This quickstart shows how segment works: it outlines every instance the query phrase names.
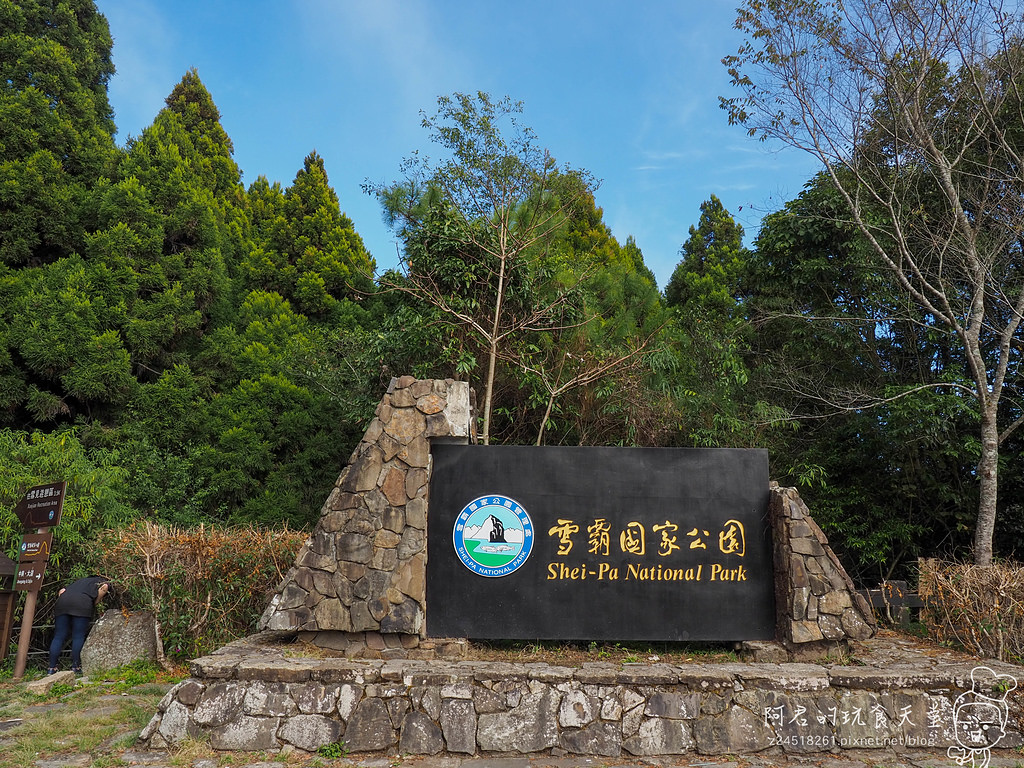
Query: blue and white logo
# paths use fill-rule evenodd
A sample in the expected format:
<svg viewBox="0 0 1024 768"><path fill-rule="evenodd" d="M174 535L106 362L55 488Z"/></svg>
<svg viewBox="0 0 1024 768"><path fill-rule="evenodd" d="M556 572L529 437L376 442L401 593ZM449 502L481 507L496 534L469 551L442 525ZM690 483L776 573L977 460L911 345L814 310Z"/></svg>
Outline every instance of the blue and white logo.
<svg viewBox="0 0 1024 768"><path fill-rule="evenodd" d="M502 495L496 494L477 498L466 505L457 517L453 532L453 543L457 554L462 563L476 574L487 577L501 577L511 574L524 564L532 551L534 540L533 524L526 510L517 501Z"/></svg>

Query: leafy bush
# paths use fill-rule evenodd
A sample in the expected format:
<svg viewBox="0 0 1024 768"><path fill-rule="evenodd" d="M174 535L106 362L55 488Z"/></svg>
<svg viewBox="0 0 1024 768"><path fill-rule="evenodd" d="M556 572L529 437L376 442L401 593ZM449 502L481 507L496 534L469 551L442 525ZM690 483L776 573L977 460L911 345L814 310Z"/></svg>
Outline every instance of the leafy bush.
<svg viewBox="0 0 1024 768"><path fill-rule="evenodd" d="M1 429L0 434L0 550L14 556L22 531L21 523L14 513L15 506L32 486L67 481L68 485L59 526L53 529L54 539L47 569L46 585L51 585L88 575L89 555L96 532L121 525L135 516L135 512L121 501L125 473L119 466L97 462L88 456L74 429L48 434L39 431L30 433Z"/></svg>
<svg viewBox="0 0 1024 768"><path fill-rule="evenodd" d="M1024 659L1024 565L1006 562L984 567L968 564L948 563L933 559L921 560L918 592L926 604L921 615L931 635L940 641L954 643L980 656L1020 662Z"/></svg>
<svg viewBox="0 0 1024 768"><path fill-rule="evenodd" d="M271 590L281 581L307 534L291 530L267 530L249 526L223 528L203 526L185 529L146 522L103 532L97 543L97 557L116 584L126 590L128 601L154 610L158 624L158 635L166 654L176 658L193 658L253 631Z"/></svg>

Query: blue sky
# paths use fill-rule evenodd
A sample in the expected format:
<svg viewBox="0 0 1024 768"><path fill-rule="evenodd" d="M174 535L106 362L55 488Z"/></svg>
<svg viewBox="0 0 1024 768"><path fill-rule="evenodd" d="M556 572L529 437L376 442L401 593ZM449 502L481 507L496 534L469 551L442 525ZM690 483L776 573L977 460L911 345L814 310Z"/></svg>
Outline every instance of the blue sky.
<svg viewBox="0 0 1024 768"><path fill-rule="evenodd" d="M715 193L747 231L748 245L763 215L795 196L817 168L809 157L792 149L767 147L728 124L717 97L733 95L720 59L739 47L732 0L547 1L358 0L96 0L112 27L116 73L109 87L121 143L150 124L173 86L194 66L217 103L247 185L261 175L288 187L309 151L320 152L338 197L381 269L397 263L395 239L382 222L378 203L360 190L363 181L386 182L399 178L401 160L415 150L431 153L419 112L433 113L438 95L479 90L524 101L524 121L559 162L589 170L601 183L596 199L619 242L632 234L663 289L677 262L689 228L698 221L700 203Z"/></svg>

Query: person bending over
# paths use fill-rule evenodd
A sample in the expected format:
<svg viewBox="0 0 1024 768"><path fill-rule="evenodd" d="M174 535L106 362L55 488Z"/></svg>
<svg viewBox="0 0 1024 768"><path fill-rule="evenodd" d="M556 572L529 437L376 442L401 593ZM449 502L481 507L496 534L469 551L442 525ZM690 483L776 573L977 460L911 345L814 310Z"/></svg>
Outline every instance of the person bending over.
<svg viewBox="0 0 1024 768"><path fill-rule="evenodd" d="M58 660L70 634L71 640L72 671L77 674L81 673L81 654L95 607L109 591L110 585L106 578L99 576L90 576L76 581L60 590L55 607L55 624L54 633L49 652L48 674L57 673Z"/></svg>

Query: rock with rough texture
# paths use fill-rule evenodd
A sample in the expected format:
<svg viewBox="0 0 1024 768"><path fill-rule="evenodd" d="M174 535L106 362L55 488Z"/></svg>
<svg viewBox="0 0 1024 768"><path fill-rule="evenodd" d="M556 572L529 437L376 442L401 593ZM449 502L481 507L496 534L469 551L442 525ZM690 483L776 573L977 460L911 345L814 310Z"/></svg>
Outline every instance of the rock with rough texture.
<svg viewBox="0 0 1024 768"><path fill-rule="evenodd" d="M763 714L756 714L739 706L732 706L723 715L713 719L700 719L694 726L693 733L696 749L699 753L710 755L733 754L745 754L766 749L773 744L773 734L765 724Z"/></svg>
<svg viewBox="0 0 1024 768"><path fill-rule="evenodd" d="M115 608L104 612L102 616L93 624L81 653L83 672L88 675L126 665L136 661L155 661L157 657L156 648L156 628L155 619L151 611L126 614Z"/></svg>
<svg viewBox="0 0 1024 768"><path fill-rule="evenodd" d="M348 723L345 733L346 746L353 752L384 750L394 745L397 739L386 704L379 698L370 698L362 701L356 708Z"/></svg>
<svg viewBox="0 0 1024 768"><path fill-rule="evenodd" d="M432 755L437 754L445 748L441 730L426 713L412 712L405 717L401 729L401 733L399 741L399 751L404 754L423 754Z"/></svg>
<svg viewBox="0 0 1024 768"><path fill-rule="evenodd" d="M339 740L343 729L339 721L320 715L308 714L310 715L297 715L286 720L277 731L279 739L298 748L308 752L314 752L322 746L332 744Z"/></svg>
<svg viewBox="0 0 1024 768"><path fill-rule="evenodd" d="M472 700L462 699L444 698L442 702L439 717L440 725L448 752L474 754L477 750L477 715Z"/></svg>
<svg viewBox="0 0 1024 768"><path fill-rule="evenodd" d="M74 673L70 671L61 671L26 683L25 687L28 692L38 696L43 696L49 693L52 688L57 685L63 685L74 686L76 678Z"/></svg>
<svg viewBox="0 0 1024 768"><path fill-rule="evenodd" d="M559 739L557 720L559 697L555 690L548 688L539 693L525 695L518 706L506 713L480 715L478 723L477 741L481 749L488 751L513 751L523 753L538 752L558 745Z"/></svg>

